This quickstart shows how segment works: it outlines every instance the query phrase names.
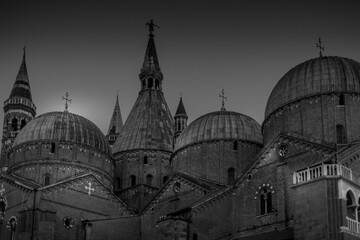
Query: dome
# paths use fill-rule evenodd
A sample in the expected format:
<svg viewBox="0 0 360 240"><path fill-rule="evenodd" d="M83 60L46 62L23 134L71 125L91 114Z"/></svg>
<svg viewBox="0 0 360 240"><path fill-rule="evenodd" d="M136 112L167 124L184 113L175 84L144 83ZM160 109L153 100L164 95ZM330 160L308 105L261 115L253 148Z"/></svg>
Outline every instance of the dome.
<svg viewBox="0 0 360 240"><path fill-rule="evenodd" d="M59 141L70 142L88 147L106 154L110 154L110 149L107 141L100 129L93 123L89 120L81 116L67 112L50 112L39 116L28 123L25 126L20 132L16 138L13 145L14 147L27 142L40 141Z"/></svg>
<svg viewBox="0 0 360 240"><path fill-rule="evenodd" d="M260 124L250 117L239 113L228 111L219 111L206 114L193 121L182 133L176 140L175 150L177 150L191 144L198 142L213 140L218 140L233 139L252 142L262 144L263 141L261 132L261 128Z"/></svg>
<svg viewBox="0 0 360 240"><path fill-rule="evenodd" d="M342 93L360 93L360 64L353 60L340 57L322 57L309 60L296 66L289 71L281 78L272 91L268 100L265 112L265 120L274 112L278 109L288 104L301 99L309 97L337 92Z"/></svg>

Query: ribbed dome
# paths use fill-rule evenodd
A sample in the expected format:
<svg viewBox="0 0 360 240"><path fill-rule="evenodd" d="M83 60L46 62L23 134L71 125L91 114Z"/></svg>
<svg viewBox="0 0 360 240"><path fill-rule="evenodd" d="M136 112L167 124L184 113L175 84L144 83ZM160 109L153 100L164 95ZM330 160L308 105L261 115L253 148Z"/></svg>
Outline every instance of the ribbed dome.
<svg viewBox="0 0 360 240"><path fill-rule="evenodd" d="M274 88L268 100L265 113L265 119L272 113L283 106L300 99L317 95L335 92L350 93L360 93L360 64L354 60L338 57L323 57L309 60L296 66L286 73L279 81Z"/></svg>
<svg viewBox="0 0 360 240"><path fill-rule="evenodd" d="M250 117L239 113L228 111L217 111L202 116L192 122L176 140L175 151L187 145L198 142L209 140L232 139L254 142L262 144L263 141L261 132L261 128L260 124Z"/></svg>
<svg viewBox="0 0 360 240"><path fill-rule="evenodd" d="M113 146L113 153L130 150L141 149L149 149L169 151L172 152L173 150L174 122L165 100L162 92L158 90L152 90L148 89L140 92L140 93L131 111L119 136Z"/></svg>
<svg viewBox="0 0 360 240"><path fill-rule="evenodd" d="M110 149L106 139L103 134L97 126L89 120L81 116L67 112L50 112L39 116L28 123L20 132L16 138L13 147L27 142L43 140L46 141L63 141L72 142L80 145L84 145L107 154L110 154Z"/></svg>

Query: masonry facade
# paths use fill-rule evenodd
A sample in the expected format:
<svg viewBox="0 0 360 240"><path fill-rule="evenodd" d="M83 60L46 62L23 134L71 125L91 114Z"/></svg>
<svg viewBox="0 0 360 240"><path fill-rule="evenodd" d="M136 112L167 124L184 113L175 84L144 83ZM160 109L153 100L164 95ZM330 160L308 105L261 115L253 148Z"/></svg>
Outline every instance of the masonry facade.
<svg viewBox="0 0 360 240"><path fill-rule="evenodd" d="M32 100L24 53L20 69L10 96L4 103L4 120L2 144L0 188L0 239L102 239L167 240L230 239L234 240L263 239L296 240L309 239L360 239L360 144L360 63L347 58L321 56L301 63L286 73L275 86L268 100L263 125L246 115L226 110L224 106L219 110L199 117L188 125L184 102L181 97L174 118L167 104L162 86L167 83L161 70L155 46L154 23L150 20L148 42L139 78L139 95L129 115L123 125L118 96L106 137L90 120L68 111L46 113L36 117L36 107Z"/></svg>

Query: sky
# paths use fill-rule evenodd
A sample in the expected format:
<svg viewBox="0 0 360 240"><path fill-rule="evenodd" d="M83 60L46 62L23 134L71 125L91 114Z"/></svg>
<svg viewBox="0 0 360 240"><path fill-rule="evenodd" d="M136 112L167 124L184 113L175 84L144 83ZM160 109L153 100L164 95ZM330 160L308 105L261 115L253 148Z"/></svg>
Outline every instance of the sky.
<svg viewBox="0 0 360 240"><path fill-rule="evenodd" d="M221 100L219 96L223 87L227 99L225 106L227 110L239 112L250 116L262 125L267 100L275 85L285 73L298 64L319 56L316 43L320 35L325 49L324 55L346 57L360 62L360 1L354 1L238 1L135 1L66 1L0 1L0 100L5 101L9 96L21 63L24 45L26 45L26 59L33 100L37 108L37 116L47 112L64 110L64 102L61 97L68 91L72 101L69 107L69 111L85 117L94 122L106 135L118 93L124 123L140 91L139 75L145 53L149 32L144 24L151 19L161 28L155 30L155 40L160 66L164 76L163 91L170 110L175 114L181 93L190 122L206 113L221 110ZM0 111L0 124L3 125L3 111Z"/></svg>

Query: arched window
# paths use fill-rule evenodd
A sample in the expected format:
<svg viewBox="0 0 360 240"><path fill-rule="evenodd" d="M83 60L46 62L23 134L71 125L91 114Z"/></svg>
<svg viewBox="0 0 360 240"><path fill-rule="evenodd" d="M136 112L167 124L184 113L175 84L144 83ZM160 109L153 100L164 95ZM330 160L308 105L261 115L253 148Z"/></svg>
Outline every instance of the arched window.
<svg viewBox="0 0 360 240"><path fill-rule="evenodd" d="M163 184L167 182L169 178L168 176L164 176L163 179Z"/></svg>
<svg viewBox="0 0 360 240"><path fill-rule="evenodd" d="M336 124L337 143L339 144L346 143L346 139L344 126L343 126L339 124L337 126Z"/></svg>
<svg viewBox="0 0 360 240"><path fill-rule="evenodd" d="M119 177L116 178L116 183L117 189L121 189L121 178Z"/></svg>
<svg viewBox="0 0 360 240"><path fill-rule="evenodd" d="M345 102L345 99L343 94L340 94L339 97L338 101L338 105L343 106L344 106Z"/></svg>
<svg viewBox="0 0 360 240"><path fill-rule="evenodd" d="M235 169L233 168L229 168L228 171L228 183L229 185L234 183L235 175Z"/></svg>
<svg viewBox="0 0 360 240"><path fill-rule="evenodd" d="M260 193L260 214L262 215L267 214L273 212L272 207L272 194L271 189L264 187Z"/></svg>
<svg viewBox="0 0 360 240"><path fill-rule="evenodd" d="M192 239L194 240L198 240L198 235L195 233L194 232Z"/></svg>
<svg viewBox="0 0 360 240"><path fill-rule="evenodd" d="M50 185L50 175L48 174L47 173L44 177L44 186L46 186Z"/></svg>
<svg viewBox="0 0 360 240"><path fill-rule="evenodd" d="M131 187L136 185L136 176L135 175L131 175L130 178L130 185Z"/></svg>
<svg viewBox="0 0 360 240"><path fill-rule="evenodd" d="M143 161L144 164L148 164L148 156L144 156Z"/></svg>
<svg viewBox="0 0 360 240"><path fill-rule="evenodd" d="M19 129L21 129L26 125L26 121L24 119L22 120L21 121L21 128Z"/></svg>
<svg viewBox="0 0 360 240"><path fill-rule="evenodd" d="M18 120L15 118L12 120L11 129L11 131L17 131Z"/></svg>
<svg viewBox="0 0 360 240"><path fill-rule="evenodd" d="M148 87L149 89L153 87L153 80L154 79L150 78L148 80Z"/></svg>
<svg viewBox="0 0 360 240"><path fill-rule="evenodd" d="M233 150L238 150L238 142L236 141L234 141L233 146Z"/></svg>
<svg viewBox="0 0 360 240"><path fill-rule="evenodd" d="M355 204L354 196L351 191L348 191L346 195L347 214L347 218L348 217L355 220L356 219L355 210L356 205Z"/></svg>
<svg viewBox="0 0 360 240"><path fill-rule="evenodd" d="M50 153L55 153L55 145L56 147L55 143L51 143L51 146Z"/></svg>
<svg viewBox="0 0 360 240"><path fill-rule="evenodd" d="M147 185L152 186L153 176L150 174L149 173L146 177Z"/></svg>
<svg viewBox="0 0 360 240"><path fill-rule="evenodd" d="M159 80L157 79L155 79L155 89L159 89Z"/></svg>

